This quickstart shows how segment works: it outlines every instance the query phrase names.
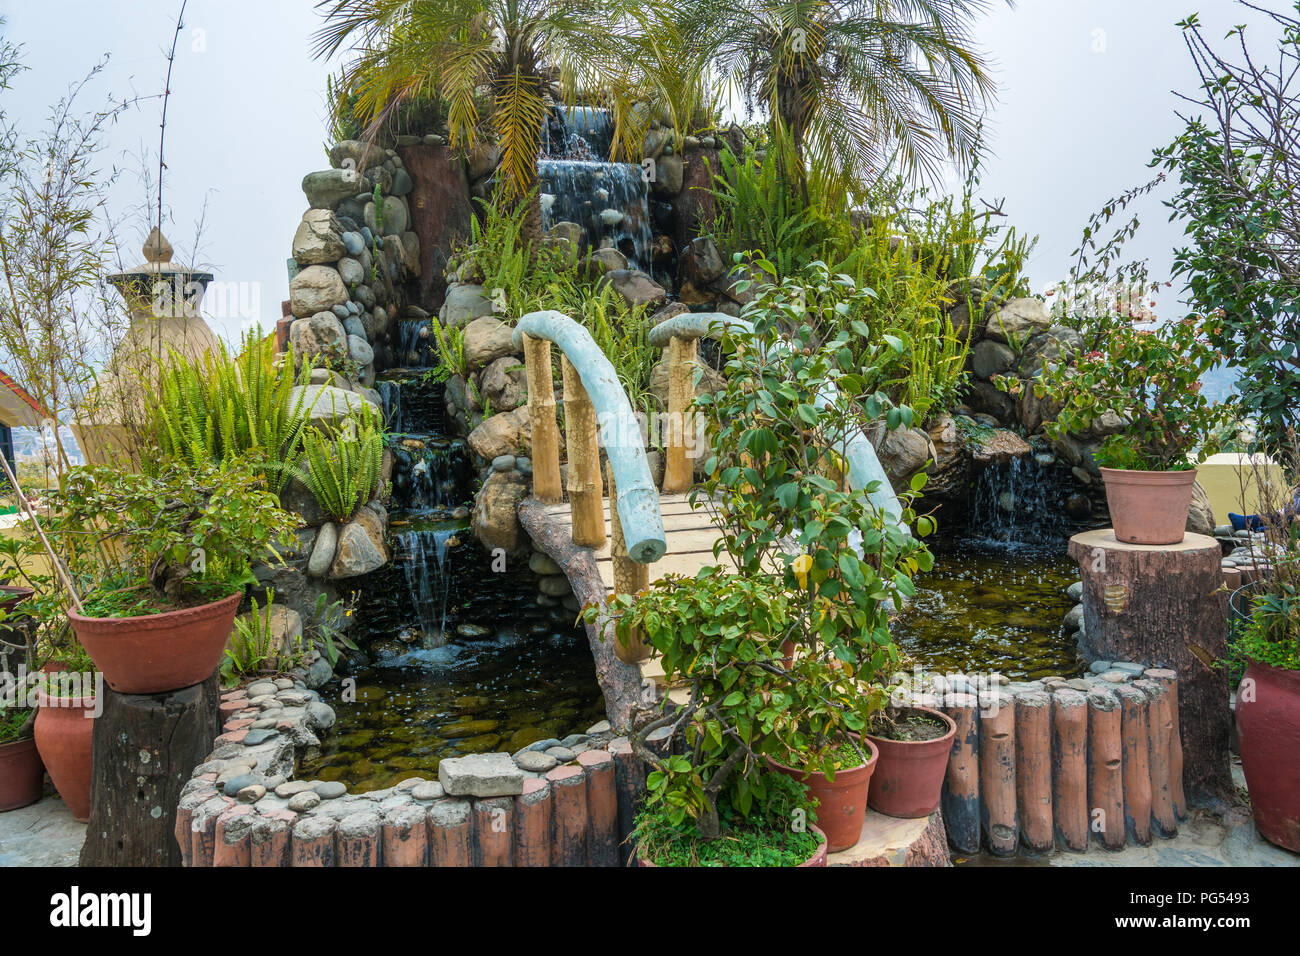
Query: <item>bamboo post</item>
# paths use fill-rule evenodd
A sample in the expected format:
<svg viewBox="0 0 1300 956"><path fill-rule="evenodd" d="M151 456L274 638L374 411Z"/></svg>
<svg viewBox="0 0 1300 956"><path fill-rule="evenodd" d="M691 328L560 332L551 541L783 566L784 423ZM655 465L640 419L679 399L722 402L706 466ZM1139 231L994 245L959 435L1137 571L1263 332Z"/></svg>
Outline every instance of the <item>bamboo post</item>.
<svg viewBox="0 0 1300 956"><path fill-rule="evenodd" d="M693 483L693 463L687 454L686 439L686 417L694 392L693 378L698 352L696 339L674 335L670 338L668 348L668 433L665 440L666 458L662 490L666 494L686 493Z"/></svg>
<svg viewBox="0 0 1300 956"><path fill-rule="evenodd" d="M649 566L632 561L628 555L620 520L615 505L617 490L612 467L607 465L607 479L610 503L610 535L615 594L635 595L649 587ZM633 664L649 659L650 649L641 638L639 632L634 632L626 645L619 641L615 641L615 653L624 663Z"/></svg>
<svg viewBox="0 0 1300 956"><path fill-rule="evenodd" d="M533 469L533 496L544 502L560 502L563 496L561 485L559 463L559 439L551 364L551 344L548 340L523 335L529 411L532 435Z"/></svg>
<svg viewBox="0 0 1300 956"><path fill-rule="evenodd" d="M595 410L578 374L566 356L562 356L562 365L568 462L567 488L572 506L572 535L574 543L582 547L599 548L605 544L605 524L597 424Z"/></svg>

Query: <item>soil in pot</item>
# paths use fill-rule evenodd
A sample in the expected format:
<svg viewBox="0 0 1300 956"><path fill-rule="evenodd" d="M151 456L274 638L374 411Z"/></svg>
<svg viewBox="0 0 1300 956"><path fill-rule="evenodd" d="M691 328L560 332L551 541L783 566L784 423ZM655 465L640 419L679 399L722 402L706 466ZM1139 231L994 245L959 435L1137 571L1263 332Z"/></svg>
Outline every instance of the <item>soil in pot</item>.
<svg viewBox="0 0 1300 956"><path fill-rule="evenodd" d="M828 845L825 833L816 825L809 825L807 832L797 833L787 830L734 829L724 832L718 841L705 841L684 836L656 845L654 852L655 859L650 859L639 843L637 850L637 865L643 867L826 867Z"/></svg>
<svg viewBox="0 0 1300 956"><path fill-rule="evenodd" d="M78 639L104 675L104 679L113 690L126 694L155 694L185 688L206 680L219 666L232 630L242 591L217 601L157 614L128 617L88 617L69 611L68 616Z"/></svg>
<svg viewBox="0 0 1300 956"><path fill-rule="evenodd" d="M1184 537L1197 471L1193 469L1178 471L1148 471L1101 468L1111 520L1117 540L1127 543L1146 545L1167 545L1180 543Z"/></svg>
<svg viewBox="0 0 1300 956"><path fill-rule="evenodd" d="M1300 751L1300 671L1288 670L1252 661L1248 664L1235 709L1240 754L1257 830L1269 842L1295 852L1300 852L1300 777L1296 770L1296 758Z"/></svg>
<svg viewBox="0 0 1300 956"><path fill-rule="evenodd" d="M41 758L56 788L77 821L88 822L91 803L92 744L94 699L86 697L49 699L43 692L37 692L38 708L35 726L35 742Z"/></svg>
<svg viewBox="0 0 1300 956"><path fill-rule="evenodd" d="M797 780L807 786L811 797L817 800L817 825L826 835L828 842L827 852L833 853L854 846L860 837L867 807L869 787L878 762L878 752L873 741L863 739L861 743L863 749L868 751L869 759L865 764L843 768L835 772L833 781L823 772L809 772L784 765L768 757L768 763L772 768ZM846 743L846 759L860 759L855 751Z"/></svg>
<svg viewBox="0 0 1300 956"><path fill-rule="evenodd" d="M875 733L866 735L879 751L878 766L870 781L868 803L873 810L893 817L914 818L929 816L938 806L956 727L948 716L930 707L899 708L897 717L890 723L883 722Z"/></svg>

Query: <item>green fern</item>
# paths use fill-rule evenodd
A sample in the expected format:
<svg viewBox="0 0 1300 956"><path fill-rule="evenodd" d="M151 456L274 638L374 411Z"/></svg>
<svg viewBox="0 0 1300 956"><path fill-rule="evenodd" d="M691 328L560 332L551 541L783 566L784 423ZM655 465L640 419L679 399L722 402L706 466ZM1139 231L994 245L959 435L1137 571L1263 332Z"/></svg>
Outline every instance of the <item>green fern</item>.
<svg viewBox="0 0 1300 956"><path fill-rule="evenodd" d="M308 428L303 441L303 456L293 472L312 494L325 513L339 522L346 522L375 492L381 474L384 436L378 417L369 403L363 403L359 419L349 419L332 435Z"/></svg>

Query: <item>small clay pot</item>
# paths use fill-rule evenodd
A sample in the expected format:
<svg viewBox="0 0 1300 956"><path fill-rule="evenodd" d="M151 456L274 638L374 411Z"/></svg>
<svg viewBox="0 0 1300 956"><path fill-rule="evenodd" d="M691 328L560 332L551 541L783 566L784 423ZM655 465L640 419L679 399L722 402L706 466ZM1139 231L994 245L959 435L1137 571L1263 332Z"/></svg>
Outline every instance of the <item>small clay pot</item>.
<svg viewBox="0 0 1300 956"><path fill-rule="evenodd" d="M78 639L113 690L125 694L158 694L191 686L205 681L219 667L231 634L242 593L237 593L205 605L157 614L123 618L91 618L69 611L68 616Z"/></svg>
<svg viewBox="0 0 1300 956"><path fill-rule="evenodd" d="M1179 471L1149 471L1101 468L1110 515L1116 539L1126 543L1146 545L1166 545L1177 544L1183 541L1197 473L1195 469Z"/></svg>
<svg viewBox="0 0 1300 956"><path fill-rule="evenodd" d="M816 825L809 825L809 829L821 839L816 852L807 860L799 864L795 868L825 867L827 863L828 844L825 832ZM643 867L657 868L659 865L637 853L637 866Z"/></svg>
<svg viewBox="0 0 1300 956"><path fill-rule="evenodd" d="M956 729L955 722L944 713L930 708L916 706L901 709L921 713L944 723L948 730L942 737L923 741L899 741L871 735L866 735L879 751L879 765L871 779L868 802L871 809L889 816L904 818L928 817L938 806Z"/></svg>
<svg viewBox="0 0 1300 956"><path fill-rule="evenodd" d="M45 770L33 736L0 745L0 812L15 810L33 804L41 798Z"/></svg>
<svg viewBox="0 0 1300 956"><path fill-rule="evenodd" d="M94 699L89 697L49 699L43 691L37 691L38 708L35 724L35 743L50 778L76 820L83 822L89 821L91 794L93 718L86 712L94 709Z"/></svg>
<svg viewBox="0 0 1300 956"><path fill-rule="evenodd" d="M807 772L784 765L768 757L768 764L775 770L799 781L809 787L809 794L818 801L817 824L827 837L829 854L855 846L860 837L867 807L869 787L878 763L878 750L873 742L864 738L860 742L869 753L869 760L861 766L837 770L832 781L824 772Z"/></svg>

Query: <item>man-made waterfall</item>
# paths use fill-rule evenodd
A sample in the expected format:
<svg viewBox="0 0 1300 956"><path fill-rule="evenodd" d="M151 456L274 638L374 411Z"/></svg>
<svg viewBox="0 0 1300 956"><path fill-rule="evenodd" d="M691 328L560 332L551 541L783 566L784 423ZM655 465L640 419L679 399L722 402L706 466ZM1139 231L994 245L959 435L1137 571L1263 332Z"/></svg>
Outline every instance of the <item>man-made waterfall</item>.
<svg viewBox="0 0 1300 956"><path fill-rule="evenodd" d="M648 270L652 240L648 201L648 186L643 177L641 167L628 163L558 160L541 160L537 166L542 188L541 203L544 228L549 229L559 222L574 222L582 229L584 241L593 248L612 247L623 253L632 268Z"/></svg>
<svg viewBox="0 0 1300 956"><path fill-rule="evenodd" d="M542 157L550 159L593 160L607 160L612 153L613 125L608 111L599 108L579 106L575 107L556 107L550 114L543 128L542 143Z"/></svg>
<svg viewBox="0 0 1300 956"><path fill-rule="evenodd" d="M1050 467L1045 467L1034 455L1022 455L1003 463L992 464L982 470L977 479L967 526L967 537L973 543L983 543L991 546L1040 548L1062 542L1068 536L1069 522L1063 506L1065 496L1060 475Z"/></svg>
<svg viewBox="0 0 1300 956"><path fill-rule="evenodd" d="M422 635L421 645L425 648L439 647L446 643L447 604L450 584L447 562L448 542L454 541L460 529L452 528L436 528L398 532L394 534L396 561L402 566L409 594L420 623Z"/></svg>

